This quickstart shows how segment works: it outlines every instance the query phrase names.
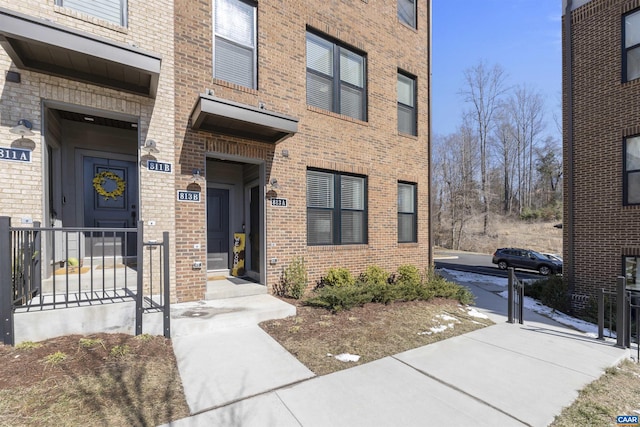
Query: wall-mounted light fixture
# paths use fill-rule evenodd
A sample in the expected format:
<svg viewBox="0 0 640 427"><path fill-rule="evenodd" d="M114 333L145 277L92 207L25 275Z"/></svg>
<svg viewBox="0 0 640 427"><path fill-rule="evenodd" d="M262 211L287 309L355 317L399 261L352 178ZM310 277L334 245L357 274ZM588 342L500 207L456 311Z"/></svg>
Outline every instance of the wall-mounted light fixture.
<svg viewBox="0 0 640 427"><path fill-rule="evenodd" d="M32 131L32 126L31 122L25 119L20 119L17 123L17 125L10 129L10 132L14 134L21 135L21 138L24 138L26 136L31 136L36 135Z"/></svg>
<svg viewBox="0 0 640 427"><path fill-rule="evenodd" d="M150 139L146 140L142 148L142 149L147 151L149 154L154 153L159 153L159 149L157 147L157 143L153 140Z"/></svg>
<svg viewBox="0 0 640 427"><path fill-rule="evenodd" d="M272 189L278 189L279 187L278 180L275 178L271 178L270 183L270 185Z"/></svg>
<svg viewBox="0 0 640 427"><path fill-rule="evenodd" d="M204 178L201 173L201 170L197 168L194 168L192 172L192 179L194 183Z"/></svg>

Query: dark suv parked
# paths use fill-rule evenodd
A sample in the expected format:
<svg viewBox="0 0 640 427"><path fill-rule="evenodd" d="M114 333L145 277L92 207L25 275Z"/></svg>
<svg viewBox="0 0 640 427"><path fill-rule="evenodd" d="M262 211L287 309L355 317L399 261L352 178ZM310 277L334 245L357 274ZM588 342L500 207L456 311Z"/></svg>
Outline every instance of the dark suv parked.
<svg viewBox="0 0 640 427"><path fill-rule="evenodd" d="M532 250L513 248L499 248L493 255L492 262L498 265L499 268L504 270L509 267L533 270L538 271L541 275L558 274L562 273L562 261L554 260L547 257L542 254Z"/></svg>

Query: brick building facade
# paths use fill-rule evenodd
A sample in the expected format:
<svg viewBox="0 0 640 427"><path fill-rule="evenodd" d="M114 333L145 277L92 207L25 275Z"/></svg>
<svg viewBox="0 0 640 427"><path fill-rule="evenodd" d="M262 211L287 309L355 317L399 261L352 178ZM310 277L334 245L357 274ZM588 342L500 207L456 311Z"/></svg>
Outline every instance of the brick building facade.
<svg viewBox="0 0 640 427"><path fill-rule="evenodd" d="M427 268L431 260L429 225L429 119L430 3L407 0L305 1L232 0L172 1L111 0L117 11L84 10L83 2L67 0L31 0L19 4L2 4L0 36L4 50L0 50L2 98L0 136L11 153L31 152L31 162L2 161L0 215L10 216L15 224L31 220L77 227L88 226L85 189L91 176L78 172L98 158L135 165L127 189L134 193L127 215L144 221L149 238L170 230L172 259L171 280L175 302L203 299L208 277L233 268L233 242L237 232L245 237L245 270L239 273L271 289L280 279L284 268L297 256L305 259L311 282L317 280L331 267L345 267L357 273L373 263L390 270L407 263ZM9 131L21 118L31 121L34 135L19 139ZM149 169L149 160L170 164L171 173L160 173ZM26 22L38 31L24 35L18 28ZM88 53L81 47L88 40L96 50Z"/></svg>
<svg viewBox="0 0 640 427"><path fill-rule="evenodd" d="M600 288L614 289L617 276L626 275L629 285L638 285L639 273L637 268L640 254L640 181L638 176L640 153L640 66L637 47L640 41L640 0L565 0L563 29L564 57L563 63L564 159L564 272L571 290L574 308L582 309Z"/></svg>

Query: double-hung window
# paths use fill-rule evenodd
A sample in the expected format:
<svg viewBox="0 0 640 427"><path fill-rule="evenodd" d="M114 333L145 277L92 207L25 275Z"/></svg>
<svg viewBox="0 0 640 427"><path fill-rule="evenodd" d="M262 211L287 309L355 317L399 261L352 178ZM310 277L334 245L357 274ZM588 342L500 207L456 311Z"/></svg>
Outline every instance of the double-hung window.
<svg viewBox="0 0 640 427"><path fill-rule="evenodd" d="M640 78L640 9L624 16L623 23L623 38L624 42L623 51L623 81L629 81Z"/></svg>
<svg viewBox="0 0 640 427"><path fill-rule="evenodd" d="M640 285L640 257L632 256L624 256L624 273L627 280L627 285Z"/></svg>
<svg viewBox="0 0 640 427"><path fill-rule="evenodd" d="M82 0L56 0L56 5L72 9L85 14L126 27L127 25L127 0L96 0L92 1Z"/></svg>
<svg viewBox="0 0 640 427"><path fill-rule="evenodd" d="M306 40L307 56L307 104L326 110L361 120L366 120L366 92L365 88L366 76L366 63L364 55L317 35L307 32Z"/></svg>
<svg viewBox="0 0 640 427"><path fill-rule="evenodd" d="M639 136L625 138L624 149L624 154L625 158L624 165L624 205L633 205L640 204L640 136Z"/></svg>
<svg viewBox="0 0 640 427"><path fill-rule="evenodd" d="M416 80L414 78L402 73L398 73L397 78L397 95L398 99L397 112L398 130L399 132L411 135L417 135L416 101Z"/></svg>
<svg viewBox="0 0 640 427"><path fill-rule="evenodd" d="M366 206L367 184L366 177L319 170L307 170L307 239L308 245L336 245L363 244L367 242L367 210Z"/></svg>
<svg viewBox="0 0 640 427"><path fill-rule="evenodd" d="M214 78L254 89L257 87L256 21L256 5L252 2L240 0L215 0L214 15Z"/></svg>
<svg viewBox="0 0 640 427"><path fill-rule="evenodd" d="M398 182L398 242L402 243L417 242L417 207L416 184L412 183Z"/></svg>
<svg viewBox="0 0 640 427"><path fill-rule="evenodd" d="M398 19L402 22L414 28L418 27L417 26L416 21L416 7L417 3L416 0L398 0L397 5Z"/></svg>

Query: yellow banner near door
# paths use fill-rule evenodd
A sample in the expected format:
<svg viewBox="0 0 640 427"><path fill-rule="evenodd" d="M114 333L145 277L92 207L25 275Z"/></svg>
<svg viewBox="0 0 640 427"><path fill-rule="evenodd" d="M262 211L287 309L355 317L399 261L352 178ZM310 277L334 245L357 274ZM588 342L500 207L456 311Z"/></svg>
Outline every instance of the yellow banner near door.
<svg viewBox="0 0 640 427"><path fill-rule="evenodd" d="M233 256L233 262L231 274L234 276L243 276L245 272L244 264L245 262L245 233L234 233Z"/></svg>

